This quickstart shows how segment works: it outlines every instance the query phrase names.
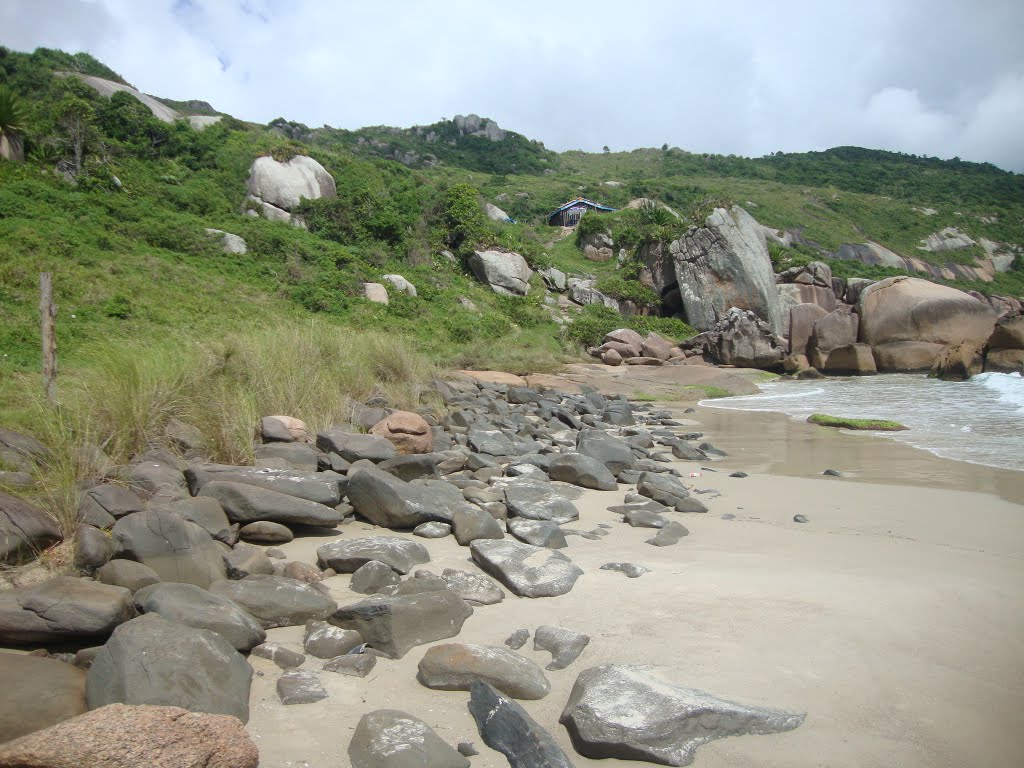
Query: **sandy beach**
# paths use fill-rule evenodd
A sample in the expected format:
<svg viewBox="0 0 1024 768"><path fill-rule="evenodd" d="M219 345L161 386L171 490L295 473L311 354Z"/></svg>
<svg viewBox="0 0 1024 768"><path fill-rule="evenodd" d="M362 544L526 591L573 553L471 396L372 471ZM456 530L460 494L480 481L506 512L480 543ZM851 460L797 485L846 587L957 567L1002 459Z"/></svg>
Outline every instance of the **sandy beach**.
<svg viewBox="0 0 1024 768"><path fill-rule="evenodd" d="M644 544L652 531L628 526L606 508L621 502L628 485L615 492L585 491L576 501L582 518L564 528L586 531L607 523L612 532L598 541L572 536L565 553L586 571L569 595L533 600L508 595L501 604L476 608L457 640L500 645L515 629L553 623L588 633L592 643L567 670L547 672L553 691L543 700L522 702L527 711L553 734L577 766L627 764L616 760L591 761L576 754L558 717L579 671L605 662L669 666L676 681L735 701L807 712L806 723L790 733L722 739L698 749L695 766L986 766L1015 764L1024 750L1024 474L947 461L895 442L800 424L782 415L699 408L682 418L730 455L691 481L711 510L706 514L676 515L691 532L675 546L659 548ZM416 666L429 646L419 646L399 660L382 659L365 680L322 673L330 698L313 705L282 706L273 688L280 671L269 661L255 657L249 731L258 745L264 768L346 766L349 739L361 715L377 708L400 708L430 724L447 742L473 741L481 752L472 765L506 767L506 758L484 745L466 708L468 693L431 691L415 681ZM432 555L426 569L473 568L468 551L450 538L425 542ZM289 558L315 562L315 547L331 538L299 538L284 547ZM634 562L652 569L636 580L598 567L607 562ZM271 629L267 638L301 650L302 627ZM349 575L325 581L341 604L363 598L348 589ZM381 532L357 521L340 529L346 539ZM532 650L532 640L520 652L544 666L550 655ZM702 471L697 463L677 462L681 472ZM821 477L825 468L841 469L848 477ZM745 479L727 477L737 468L749 473ZM806 525L792 522L796 512L808 516Z"/></svg>

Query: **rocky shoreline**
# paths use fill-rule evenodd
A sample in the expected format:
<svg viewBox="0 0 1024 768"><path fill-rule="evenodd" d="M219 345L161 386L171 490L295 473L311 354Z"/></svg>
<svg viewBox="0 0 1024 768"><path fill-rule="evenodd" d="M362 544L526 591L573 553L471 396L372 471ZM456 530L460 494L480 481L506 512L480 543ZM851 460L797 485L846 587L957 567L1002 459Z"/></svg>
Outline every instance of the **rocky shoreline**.
<svg viewBox="0 0 1024 768"><path fill-rule="evenodd" d="M722 675L678 667L691 643L654 648L637 622L644 611L674 626L662 607L679 569L699 558L718 527L753 524L729 489L759 487L704 435L688 415L579 388L565 380L560 392L495 374L436 384L445 402L444 414L390 412L376 404L354 410L353 422L312 434L294 419L267 416L260 423L257 467L229 467L203 462L198 444L188 462L168 452L150 456L83 494L83 511L95 525L113 519L110 534L80 535L77 564L93 578L65 578L0 593L0 632L4 642L45 658L0 654L14 687L0 715L4 734L26 735L0 746L0 765L136 765L123 735L155 765L255 765L260 764L333 765L346 753L352 765L394 766L413 756L426 765L517 765L584 765L594 758L685 765L700 759L700 745L724 736L789 731L815 712L813 697L785 693L788 675L768 668L748 694L734 682L711 694ZM801 732L765 738L764 765L800 754ZM777 518L789 527L812 530L826 514L805 503L800 514Z"/></svg>

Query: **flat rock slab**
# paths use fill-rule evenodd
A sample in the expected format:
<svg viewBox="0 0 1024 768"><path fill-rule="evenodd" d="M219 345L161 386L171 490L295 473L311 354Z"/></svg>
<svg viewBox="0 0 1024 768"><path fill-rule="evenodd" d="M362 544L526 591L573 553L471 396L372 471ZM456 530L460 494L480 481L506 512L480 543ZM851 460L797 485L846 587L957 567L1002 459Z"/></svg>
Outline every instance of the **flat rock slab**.
<svg viewBox="0 0 1024 768"><path fill-rule="evenodd" d="M320 504L332 508L338 505L344 495L348 482L346 477L339 475L330 475L323 473L212 464L202 464L189 466L184 473L192 495L197 496L207 483L218 481L247 484Z"/></svg>
<svg viewBox="0 0 1024 768"><path fill-rule="evenodd" d="M617 490L617 483L613 474L601 461L579 453L561 454L554 459L549 466L548 473L551 479L590 489L603 490Z"/></svg>
<svg viewBox="0 0 1024 768"><path fill-rule="evenodd" d="M651 545L661 547L674 545L682 538L689 534L688 529L677 521L671 521L666 523L658 532L655 536L645 542Z"/></svg>
<svg viewBox="0 0 1024 768"><path fill-rule="evenodd" d="M460 596L463 600L473 605L492 605L500 602L505 598L505 593L494 581L478 573L457 569L446 568L442 573L440 578L445 582L446 588Z"/></svg>
<svg viewBox="0 0 1024 768"><path fill-rule="evenodd" d="M133 618L136 614L131 594L127 589L72 577L59 577L43 583L0 594L0 642L18 645L33 643L49 643L70 639L106 639L118 625Z"/></svg>
<svg viewBox="0 0 1024 768"><path fill-rule="evenodd" d="M250 686L252 670L246 660L222 637L216 633L170 622L154 613L136 618L118 627L96 656L87 676L86 695L89 708L93 709L115 703L179 706L191 711L233 715L245 723L248 719Z"/></svg>
<svg viewBox="0 0 1024 768"><path fill-rule="evenodd" d="M158 583L139 590L134 596L135 609L144 614L155 613L168 620L198 629L210 630L224 637L236 650L247 651L265 640L266 634L257 620L235 602L225 597L217 595L190 584L172 583Z"/></svg>
<svg viewBox="0 0 1024 768"><path fill-rule="evenodd" d="M318 562L322 568L332 568L338 573L352 573L371 561L384 563L398 573L407 574L415 566L429 562L430 558L428 550L422 544L398 537L378 536L370 536L365 538L349 540L342 539L322 545L317 548Z"/></svg>
<svg viewBox="0 0 1024 768"><path fill-rule="evenodd" d="M590 637L586 634L562 627L547 625L538 626L534 634L534 650L549 651L552 655L552 660L545 668L552 671L563 669L576 660L590 642Z"/></svg>
<svg viewBox="0 0 1024 768"><path fill-rule="evenodd" d="M392 658L401 658L414 646L456 636L467 618L473 613L473 609L455 593L445 589L388 597L378 596L339 608L329 620L338 627L358 631L369 646Z"/></svg>
<svg viewBox="0 0 1024 768"><path fill-rule="evenodd" d="M219 502L231 522L245 524L267 521L283 525L334 526L342 520L342 514L330 506L259 486L240 482L218 480L205 483L199 492L199 496L212 498Z"/></svg>
<svg viewBox="0 0 1024 768"><path fill-rule="evenodd" d="M707 507L700 501L691 497L688 491L679 480L669 475L644 472L637 484L637 490L639 494L684 513L693 512L707 512Z"/></svg>
<svg viewBox="0 0 1024 768"><path fill-rule="evenodd" d="M283 577L258 575L235 581L221 581L211 585L210 591L234 601L257 619L264 629L284 626L301 625L311 620L325 619L337 609L335 601L316 588L306 583Z"/></svg>
<svg viewBox="0 0 1024 768"><path fill-rule="evenodd" d="M475 540L470 546L472 558L483 570L495 578L517 595L524 597L547 597L567 594L584 571L561 552L506 539L502 540Z"/></svg>
<svg viewBox="0 0 1024 768"><path fill-rule="evenodd" d="M347 676L364 678L374 669L378 657L371 653L354 653L335 657L325 662L322 670Z"/></svg>
<svg viewBox="0 0 1024 768"><path fill-rule="evenodd" d="M427 522L414 527L413 534L420 537L431 539L444 538L452 534L452 527L449 523L433 522Z"/></svg>
<svg viewBox="0 0 1024 768"><path fill-rule="evenodd" d="M304 635L303 646L306 653L321 659L330 659L347 654L365 641L358 632L334 626L326 621L315 621L307 623Z"/></svg>
<svg viewBox="0 0 1024 768"><path fill-rule="evenodd" d="M542 727L515 701L484 682L476 681L471 684L469 710L476 722L479 733L487 745L505 755L511 768L573 768L573 764L558 745L549 732Z"/></svg>
<svg viewBox="0 0 1024 768"><path fill-rule="evenodd" d="M272 661L275 665L282 669L287 670L299 667L306 661L305 656L290 649L278 643L268 642L252 648L251 655Z"/></svg>
<svg viewBox="0 0 1024 768"><path fill-rule="evenodd" d="M317 433L316 444L318 448L326 453L336 453L349 462L355 462L361 459L366 459L376 464L396 457L398 452L394 445L386 438L376 435L348 432L336 427Z"/></svg>
<svg viewBox="0 0 1024 768"><path fill-rule="evenodd" d="M276 688L279 698L283 704L290 705L314 703L328 697L328 693L322 684L318 675L312 671L293 669L285 673L277 680Z"/></svg>
<svg viewBox="0 0 1024 768"><path fill-rule="evenodd" d="M357 725L348 748L348 753L352 768L470 768L469 760L444 741L425 723L400 710L376 710L363 716Z"/></svg>
<svg viewBox="0 0 1024 768"><path fill-rule="evenodd" d="M550 483L532 480L507 483L505 490L506 504L511 516L535 520L545 520L559 524L578 520L579 516L578 510L571 500L555 486Z"/></svg>
<svg viewBox="0 0 1024 768"><path fill-rule="evenodd" d="M541 669L530 660L503 646L462 643L448 643L434 646L428 650L418 665L417 680L426 687L441 690L470 690L471 683L476 680L484 681L503 693L517 699L534 700L542 698L550 692L550 684Z"/></svg>
<svg viewBox="0 0 1024 768"><path fill-rule="evenodd" d="M153 768L257 768L260 754L239 720L231 716L193 713L179 707L111 704L0 746L0 765L22 768Z"/></svg>
<svg viewBox="0 0 1024 768"><path fill-rule="evenodd" d="M213 582L227 577L221 548L203 528L172 513L150 510L130 514L118 520L113 528L111 536L114 547L114 557L137 561L151 568L163 581L189 583L205 589Z"/></svg>
<svg viewBox="0 0 1024 768"><path fill-rule="evenodd" d="M525 543L551 549L561 549L567 546L565 535L555 522L541 520L533 520L522 518L513 518L508 521L508 530L515 538Z"/></svg>
<svg viewBox="0 0 1024 768"><path fill-rule="evenodd" d="M746 706L723 700L702 691L679 686L667 679L663 670L647 666L604 665L585 670L578 677L559 721L566 726L577 752L587 757L645 761L674 766L686 766L693 761L696 749L709 741L734 735L774 733L791 730L802 724L805 715L766 708Z"/></svg>

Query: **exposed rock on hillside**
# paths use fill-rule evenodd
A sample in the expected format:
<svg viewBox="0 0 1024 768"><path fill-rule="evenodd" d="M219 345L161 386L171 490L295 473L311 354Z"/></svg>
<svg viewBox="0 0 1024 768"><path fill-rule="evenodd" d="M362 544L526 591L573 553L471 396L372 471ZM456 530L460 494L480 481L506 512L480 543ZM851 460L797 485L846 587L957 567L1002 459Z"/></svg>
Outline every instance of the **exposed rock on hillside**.
<svg viewBox="0 0 1024 768"><path fill-rule="evenodd" d="M532 272L524 258L519 253L493 250L475 251L469 258L469 265L477 279L499 294L525 296L529 290L529 282Z"/></svg>
<svg viewBox="0 0 1024 768"><path fill-rule="evenodd" d="M478 136L485 137L494 142L500 141L507 137L507 132L499 127L495 121L473 114L465 116L457 115L452 120L461 134L465 136Z"/></svg>
<svg viewBox="0 0 1024 768"><path fill-rule="evenodd" d="M57 76L78 78L93 88L101 95L108 98L117 92L125 92L137 99L149 109L154 117L164 122L172 123L181 117L179 113L153 97L139 91L132 87L99 77L77 73L67 72L57 72Z"/></svg>
<svg viewBox="0 0 1024 768"><path fill-rule="evenodd" d="M305 155L296 155L286 162L280 162L269 156L258 157L252 164L247 183L247 198L257 204L266 218L283 221L292 221L292 211L302 199L334 198L337 193L335 180L319 162Z"/></svg>

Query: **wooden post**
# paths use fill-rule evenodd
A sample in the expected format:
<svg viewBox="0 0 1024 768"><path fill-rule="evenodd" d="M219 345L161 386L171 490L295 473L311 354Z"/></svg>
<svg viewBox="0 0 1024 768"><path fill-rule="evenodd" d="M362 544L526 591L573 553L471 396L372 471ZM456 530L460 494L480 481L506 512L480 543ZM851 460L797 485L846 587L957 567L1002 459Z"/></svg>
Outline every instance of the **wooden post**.
<svg viewBox="0 0 1024 768"><path fill-rule="evenodd" d="M40 306L43 372L44 389L47 400L53 404L57 402L56 380L57 368L55 328L55 320L57 309L53 302L52 291L52 281L50 273L40 273Z"/></svg>

